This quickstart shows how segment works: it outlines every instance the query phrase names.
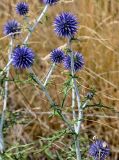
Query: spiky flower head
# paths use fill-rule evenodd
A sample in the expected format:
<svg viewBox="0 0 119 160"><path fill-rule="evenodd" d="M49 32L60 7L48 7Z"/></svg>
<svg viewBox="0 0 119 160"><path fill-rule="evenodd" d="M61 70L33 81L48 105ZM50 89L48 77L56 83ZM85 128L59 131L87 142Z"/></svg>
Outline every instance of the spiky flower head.
<svg viewBox="0 0 119 160"><path fill-rule="evenodd" d="M4 26L4 34L7 35L11 34L12 37L14 37L19 34L16 32L20 32L21 28L20 26L20 22L19 24L16 20L12 19L14 20L10 20L7 22L6 23Z"/></svg>
<svg viewBox="0 0 119 160"><path fill-rule="evenodd" d="M44 0L42 1L46 4L52 5L59 1L60 0Z"/></svg>
<svg viewBox="0 0 119 160"><path fill-rule="evenodd" d="M108 157L110 153L110 149L108 144L104 141L100 140L97 140L95 141L90 145L89 154L91 156L95 159L93 160L105 160L106 158L107 157Z"/></svg>
<svg viewBox="0 0 119 160"><path fill-rule="evenodd" d="M50 54L50 58L53 63L62 63L64 59L65 55L64 57L64 52L60 49L54 49Z"/></svg>
<svg viewBox="0 0 119 160"><path fill-rule="evenodd" d="M56 17L54 21L54 25L55 29L54 29L56 33L59 37L65 37L70 38L74 36L77 31L78 27L78 25L77 18L71 13L68 12L64 12L59 15L57 16Z"/></svg>
<svg viewBox="0 0 119 160"><path fill-rule="evenodd" d="M20 16L25 16L28 12L29 11L29 7L27 3L25 2L18 2L16 6L16 10L17 14L22 15Z"/></svg>
<svg viewBox="0 0 119 160"><path fill-rule="evenodd" d="M76 72L82 69L84 65L84 58L82 54L78 52L74 52L73 54L74 62L74 71ZM69 70L71 70L71 56L70 55L66 55L64 59L64 67Z"/></svg>
<svg viewBox="0 0 119 160"><path fill-rule="evenodd" d="M32 51L33 50L25 46L20 46L22 47L19 46L17 47L13 50L12 61L13 66L18 69L23 69L30 68L32 65L34 61L34 52Z"/></svg>

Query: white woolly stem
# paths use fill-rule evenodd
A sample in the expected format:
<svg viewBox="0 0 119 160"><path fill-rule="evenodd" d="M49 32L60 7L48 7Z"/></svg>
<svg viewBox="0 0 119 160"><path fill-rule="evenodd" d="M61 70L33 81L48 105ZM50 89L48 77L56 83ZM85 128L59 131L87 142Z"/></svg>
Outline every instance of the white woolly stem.
<svg viewBox="0 0 119 160"><path fill-rule="evenodd" d="M79 134L80 133L80 129L83 116L83 111L81 106L80 97L77 84L75 78L74 81L74 85L77 98L78 110L78 119L79 119L81 120L78 120L77 125L76 133Z"/></svg>
<svg viewBox="0 0 119 160"><path fill-rule="evenodd" d="M77 125L74 125L74 128L77 135L77 136L75 140L75 147L76 147L76 156L77 156L77 160L81 160L81 153L80 153L80 144L79 144L78 135L79 135L79 132L77 132ZM71 52L71 72L72 72L72 77L74 77L74 58L73 58L73 53ZM77 96L77 93L76 93L76 86L75 86L76 85L74 81L74 78L72 80L73 81L73 88L72 88L72 92L75 92L72 95L74 95L76 93L76 96ZM76 120L75 109L74 106L72 106L72 109L73 109L73 116L75 119ZM74 102L73 101L75 100L73 100L74 99L74 97L72 97L72 102L73 102L72 105L75 105L73 104ZM79 101L78 101L78 105L79 105ZM77 121L80 122L80 121Z"/></svg>
<svg viewBox="0 0 119 160"><path fill-rule="evenodd" d="M82 106L82 110L83 108L84 110L87 105L89 101L89 100L88 98Z"/></svg>
<svg viewBox="0 0 119 160"><path fill-rule="evenodd" d="M73 84L72 91L72 107L73 117L75 121L77 120L75 110L75 103L74 105L75 101L74 96L76 94L78 105L78 109L79 113L81 112L79 111L80 105L80 100L78 96L80 95L77 93L77 89L78 90L74 76L75 75L74 72L74 58L72 50L70 54L71 58L71 72ZM78 121L75 125L74 123L75 134L76 132L77 136L75 136L75 142L76 152L77 160L81 160L80 146L78 137L79 133L78 131L77 133L77 127L78 127L77 123L79 123ZM71 39L69 39L68 42L68 47L71 51Z"/></svg>
<svg viewBox="0 0 119 160"><path fill-rule="evenodd" d="M70 130L74 133L74 130L71 125L68 121L66 116L64 115L60 109L59 107L57 110L56 105L54 101L53 101L48 92L45 86L42 84L41 80L37 77L32 69L33 68L29 68L29 70L28 70L30 74L32 74L33 77L32 77L35 82L41 87L41 89L45 94L45 95L50 103L50 104L54 109L55 111L56 109L58 113L62 119L67 125Z"/></svg>
<svg viewBox="0 0 119 160"><path fill-rule="evenodd" d="M30 31L25 39L23 44L26 44L31 35L34 31L37 26L41 20L42 18L45 14L49 6L49 4L47 4L40 15L39 16L36 20L36 21Z"/></svg>
<svg viewBox="0 0 119 160"><path fill-rule="evenodd" d="M29 68L29 72L31 75L32 73L34 77L36 82L40 85L41 89L43 90L51 105L54 105L54 103L49 94L40 80L35 74L33 70L31 69L33 68Z"/></svg>
<svg viewBox="0 0 119 160"><path fill-rule="evenodd" d="M75 136L75 142L76 150L76 154L77 160L81 160L80 145L78 137L79 136Z"/></svg>
<svg viewBox="0 0 119 160"><path fill-rule="evenodd" d="M75 93L74 84L72 84L72 110L73 118L74 122L76 122L76 118L75 107L75 99L76 97ZM74 126L75 132L77 128L77 125L75 123ZM72 81L73 83L73 80Z"/></svg>
<svg viewBox="0 0 119 160"><path fill-rule="evenodd" d="M2 134L3 130L3 126L5 118L5 114L7 107L8 92L8 80L6 80L5 83L4 94L3 109L1 117L0 128L0 150L2 153L4 149L4 145L3 132ZM11 64L11 60L10 62L12 53L13 45L13 40L11 37L10 46L8 58L8 64ZM11 65L7 65L7 67L3 70L5 71L6 70L7 71L6 76L6 78L9 78L10 66Z"/></svg>
<svg viewBox="0 0 119 160"><path fill-rule="evenodd" d="M83 117L83 111L88 103L89 101L90 100L86 100L85 102L81 107L79 114L78 124L77 129L77 133L80 133L81 124ZM77 100L78 101L79 101L78 97Z"/></svg>
<svg viewBox="0 0 119 160"><path fill-rule="evenodd" d="M46 76L45 83L44 81L44 86L46 86L50 78L53 71L55 67L55 63L53 63L49 70L47 75Z"/></svg>
<svg viewBox="0 0 119 160"><path fill-rule="evenodd" d="M7 64L4 68L0 73L0 75L1 77L3 73L6 72L6 71L9 67L12 62L12 59L10 59Z"/></svg>
<svg viewBox="0 0 119 160"><path fill-rule="evenodd" d="M4 102L3 111L7 110L6 109L7 102L8 88L8 81L5 81L5 93ZM11 37L10 45L10 49L8 57L8 60L9 64L11 63L10 59L11 60L13 45L13 40ZM11 65L9 65L8 65L6 70L7 70L6 78L9 78L10 66Z"/></svg>

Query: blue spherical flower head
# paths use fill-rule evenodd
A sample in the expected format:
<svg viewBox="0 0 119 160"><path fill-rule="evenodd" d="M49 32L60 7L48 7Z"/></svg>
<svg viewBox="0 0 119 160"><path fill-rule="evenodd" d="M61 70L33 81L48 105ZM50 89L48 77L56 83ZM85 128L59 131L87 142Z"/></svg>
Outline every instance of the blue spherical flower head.
<svg viewBox="0 0 119 160"><path fill-rule="evenodd" d="M52 5L59 1L60 0L44 0L42 1L46 4Z"/></svg>
<svg viewBox="0 0 119 160"><path fill-rule="evenodd" d="M19 23L15 20L9 20L4 26L4 34L7 35L11 34L12 37L16 37L15 36L19 34L15 32L20 32L21 28Z"/></svg>
<svg viewBox="0 0 119 160"><path fill-rule="evenodd" d="M66 12L64 12L62 13L55 18L54 25L56 34L60 37L64 37L71 38L74 36L77 31L78 25L77 19L72 13Z"/></svg>
<svg viewBox="0 0 119 160"><path fill-rule="evenodd" d="M62 63L64 59L65 55L64 57L64 52L62 50L58 49L54 49L50 54L50 58L53 63Z"/></svg>
<svg viewBox="0 0 119 160"><path fill-rule="evenodd" d="M95 159L93 160L105 160L106 158L107 157L108 157L110 153L110 149L107 143L101 140L97 140L90 145L89 154L91 156Z"/></svg>
<svg viewBox="0 0 119 160"><path fill-rule="evenodd" d="M74 54L73 52L74 62L74 71L76 72L82 69L84 65L84 58L81 53L77 52L75 52ZM71 56L70 55L66 55L64 59L64 67L69 70L71 71Z"/></svg>
<svg viewBox="0 0 119 160"><path fill-rule="evenodd" d="M17 47L13 50L12 61L13 66L17 69L23 69L30 68L32 65L34 61L34 52L32 51L33 50L25 46L20 46L22 47Z"/></svg>
<svg viewBox="0 0 119 160"><path fill-rule="evenodd" d="M25 2L19 2L18 4L17 2L16 9L17 14L22 15L20 16L25 16L28 12L29 11L29 7L27 3Z"/></svg>

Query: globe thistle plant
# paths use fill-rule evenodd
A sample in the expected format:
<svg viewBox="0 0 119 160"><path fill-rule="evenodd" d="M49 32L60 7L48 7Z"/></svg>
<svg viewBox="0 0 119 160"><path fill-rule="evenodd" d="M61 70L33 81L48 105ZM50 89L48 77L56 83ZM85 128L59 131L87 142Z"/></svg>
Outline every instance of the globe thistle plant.
<svg viewBox="0 0 119 160"><path fill-rule="evenodd" d="M22 47L17 47L13 50L12 61L13 66L18 69L23 69L30 68L32 65L34 61L34 52L32 51L33 50L25 46L20 46Z"/></svg>
<svg viewBox="0 0 119 160"><path fill-rule="evenodd" d="M50 54L50 58L53 63L62 63L64 59L65 55L64 57L64 52L62 50L58 49L54 49Z"/></svg>
<svg viewBox="0 0 119 160"><path fill-rule="evenodd" d="M20 16L25 16L28 12L29 11L29 7L27 3L25 2L19 2L18 4L17 2L16 9L17 14L22 15Z"/></svg>
<svg viewBox="0 0 119 160"><path fill-rule="evenodd" d="M42 1L46 4L52 5L59 1L60 0L44 0Z"/></svg>
<svg viewBox="0 0 119 160"><path fill-rule="evenodd" d="M66 12L61 13L60 15L56 16L55 20L54 21L54 25L56 34L60 37L66 37L70 38L74 36L77 31L78 25L77 19L72 13Z"/></svg>
<svg viewBox="0 0 119 160"><path fill-rule="evenodd" d="M84 64L84 58L82 54L78 52L72 52L72 40L76 33L78 28L78 24L76 16L69 12L62 12L55 18L54 23L54 30L59 37L67 38L67 42L66 51L69 54L65 54L62 50L58 48L51 51L50 55L50 59L52 63L50 68L49 68L48 72L45 76L41 81L38 77L33 71L31 66L33 65L34 61L35 55L32 49L26 46L30 37L35 30L38 25L42 20L48 9L48 7L58 2L60 0L42 0L45 6L42 12L38 16L35 21L33 25L31 26L26 16L29 11L29 5L25 2L18 2L16 6L16 11L20 16L24 16L24 20L27 22L29 31L25 39L22 43L22 46L18 46L13 49L14 43L18 43L12 40L21 30L21 25L15 20L10 20L5 24L4 29L4 35L11 35L10 44L8 59L8 63L0 73L1 75L6 74L5 78L9 79L10 67L11 63L17 69L28 69L31 78L39 87L45 94L50 104L54 114L57 113L61 118L67 126L69 130L71 130L75 146L76 152L76 157L78 157L74 159L81 160L82 158L80 144L79 136L82 122L83 118L84 110L87 106L88 102L91 101L95 94L92 92L87 93L85 101L81 101L78 85L76 80L75 73L79 71L83 68ZM63 99L61 105L57 104L52 98L49 93L46 87L57 64L63 63L65 68L69 71L71 76L67 76L68 78L63 85L63 94L64 92ZM95 160L104 160L110 154L110 149L106 142L101 140L95 139L95 141L90 145L89 154ZM3 109L1 119L0 126L1 130L0 131L0 135L2 135L3 129L3 125L5 117L5 112L7 108L8 88L8 82L10 82L5 80ZM66 98L71 95L72 105L71 104L72 112L72 119L75 124L69 123L73 121L71 121L64 113L62 109L64 107ZM4 148L4 144L1 143L4 137L0 136L0 152L3 152ZM72 90L72 94L69 93L70 90ZM77 105L76 103L77 100ZM70 157L73 158L75 157Z"/></svg>
<svg viewBox="0 0 119 160"><path fill-rule="evenodd" d="M4 26L4 34L7 35L11 34L12 37L15 37L18 33L16 32L20 32L21 29L20 24L21 23L19 23L15 20L9 20Z"/></svg>
<svg viewBox="0 0 119 160"><path fill-rule="evenodd" d="M74 63L74 71L76 72L82 69L84 65L84 58L82 54L78 52L74 52L76 53L73 53ZM64 59L64 67L69 70L71 70L71 56L70 55L66 55Z"/></svg>
<svg viewBox="0 0 119 160"><path fill-rule="evenodd" d="M90 146L89 153L90 157L91 155L94 159L95 160L105 160L106 158L107 157L108 157L110 153L110 149L108 145L105 141L99 140L94 141Z"/></svg>

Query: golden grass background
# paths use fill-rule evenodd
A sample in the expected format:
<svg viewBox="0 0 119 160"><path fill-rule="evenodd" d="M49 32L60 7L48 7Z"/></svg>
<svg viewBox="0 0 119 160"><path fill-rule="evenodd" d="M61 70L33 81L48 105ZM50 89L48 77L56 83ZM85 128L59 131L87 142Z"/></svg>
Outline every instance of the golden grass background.
<svg viewBox="0 0 119 160"><path fill-rule="evenodd" d="M36 54L36 60L33 68L38 75L42 78L44 77L50 65L47 55L49 54L52 49L64 45L66 41L56 36L53 30L53 18L59 13L63 11L68 11L73 13L77 16L80 23L80 28L76 37L81 40L73 43L73 49L82 52L85 58L85 68L78 74L80 78L79 84L82 84L81 96L85 95L87 91L92 87L96 89L96 95L94 98L94 103L102 101L104 105L114 108L118 113L119 109L119 39L119 0L61 0L57 5L50 7L47 14L48 16L47 22L44 18L43 24L39 25L29 42L30 45L34 50ZM8 106L11 111L24 113L24 118L27 117L29 122L25 125L14 125L12 130L10 130L10 136L7 136L7 141L14 143L21 140L24 144L32 141L40 136L47 136L60 128L64 126L60 120L55 118L49 120L48 116L50 111L48 103L44 95L35 87L28 84L16 84L11 82L9 86L9 97ZM97 135L108 142L111 146L112 153L111 154L110 160L119 160L119 115L109 110L99 109L88 109L85 114L87 119L82 125L82 132L87 134L91 140L92 136ZM7 62L8 39L4 37L2 31L4 23L9 19L16 18L22 23L22 18L15 14L15 5L18 0L0 0L0 67L3 67ZM61 102L62 93L60 93L61 85L66 78L62 72L63 71L63 67L58 66L52 77L53 81L48 88L53 97L58 103ZM29 17L32 23L42 9L43 5L37 0L28 0L30 7ZM18 74L22 80L28 77L22 72L15 71L12 67L11 72L11 78ZM71 104L69 96L66 105L66 110L70 117L71 110L70 107ZM27 34L25 28L21 37L20 35L20 41ZM0 105L2 109L2 100L1 98ZM16 44L19 44L18 38Z"/></svg>

